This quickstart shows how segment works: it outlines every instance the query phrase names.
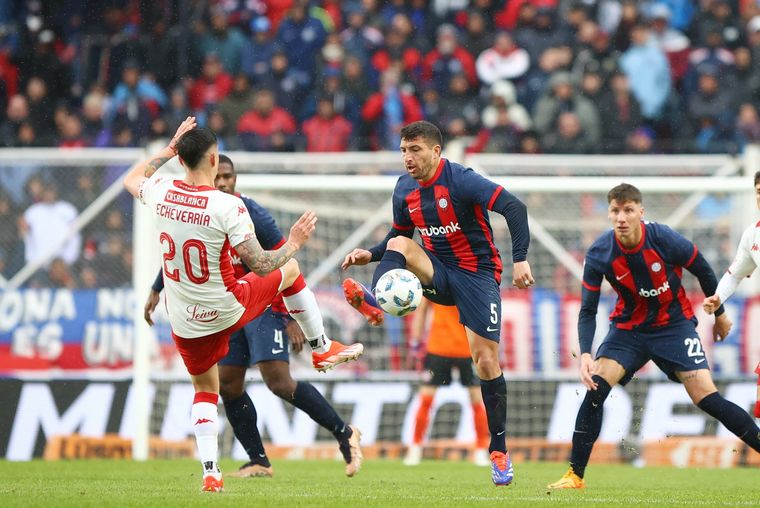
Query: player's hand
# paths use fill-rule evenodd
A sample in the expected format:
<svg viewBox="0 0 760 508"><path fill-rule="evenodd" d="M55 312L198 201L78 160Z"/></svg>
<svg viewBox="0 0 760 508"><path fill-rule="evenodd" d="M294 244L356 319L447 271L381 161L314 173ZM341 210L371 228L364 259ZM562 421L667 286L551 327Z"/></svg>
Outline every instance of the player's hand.
<svg viewBox="0 0 760 508"><path fill-rule="evenodd" d="M356 248L349 253L344 259L343 263L341 264L341 268L344 270L353 265L364 265L368 264L371 260L372 255L370 251L364 249Z"/></svg>
<svg viewBox="0 0 760 508"><path fill-rule="evenodd" d="M525 289L531 287L535 282L534 278L533 278L529 264L527 261L523 261L514 263L513 274L513 280L512 284L519 289Z"/></svg>
<svg viewBox="0 0 760 508"><path fill-rule="evenodd" d="M589 353L581 353L580 378L581 382L585 385L588 390L596 390L598 386L596 382L593 381L592 377L596 372L596 364L592 357Z"/></svg>
<svg viewBox="0 0 760 508"><path fill-rule="evenodd" d="M313 211L307 211L294 223L290 230L290 234L288 241L295 246L296 249L300 249L307 241L316 228L317 216Z"/></svg>
<svg viewBox="0 0 760 508"><path fill-rule="evenodd" d="M298 323L294 320L289 320L286 326L286 332L289 338L292 349L294 353L300 353L303 349L304 344L305 340L305 336L301 328Z"/></svg>
<svg viewBox="0 0 760 508"><path fill-rule="evenodd" d="M720 306L722 302L718 295L711 295L713 296L706 297L703 301L703 308L707 314L713 314Z"/></svg>
<svg viewBox="0 0 760 508"><path fill-rule="evenodd" d="M176 146L180 138L187 132L193 129L197 126L196 117L192 116L188 116L180 125L177 130L175 134L171 140L168 146L176 155L177 151Z"/></svg>
<svg viewBox="0 0 760 508"><path fill-rule="evenodd" d="M147 300L144 307L144 318L149 326L153 326L152 314L156 308L160 300L160 294L154 290L151 289Z"/></svg>
<svg viewBox="0 0 760 508"><path fill-rule="evenodd" d="M726 338L730 331L732 326L732 323L725 312L719 316L716 316L713 331L713 337L714 341L719 342L723 341Z"/></svg>

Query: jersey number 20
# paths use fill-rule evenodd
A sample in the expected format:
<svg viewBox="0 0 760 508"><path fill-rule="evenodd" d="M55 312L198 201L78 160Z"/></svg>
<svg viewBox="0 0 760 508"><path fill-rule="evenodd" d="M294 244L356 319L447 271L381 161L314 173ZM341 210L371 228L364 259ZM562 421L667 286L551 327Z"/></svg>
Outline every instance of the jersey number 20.
<svg viewBox="0 0 760 508"><path fill-rule="evenodd" d="M209 271L206 246L200 240L194 239L188 239L182 246L182 255L184 263L185 272L189 280L196 284L202 284L209 280L210 275ZM167 262L173 260L176 255L176 244L170 235L164 231L160 235L160 240L161 244L168 243L168 251L163 253L163 269L165 276L176 282L180 282L180 274L178 268L170 269ZM193 270L193 264L190 255L191 248L197 250L200 270L200 275L196 275Z"/></svg>

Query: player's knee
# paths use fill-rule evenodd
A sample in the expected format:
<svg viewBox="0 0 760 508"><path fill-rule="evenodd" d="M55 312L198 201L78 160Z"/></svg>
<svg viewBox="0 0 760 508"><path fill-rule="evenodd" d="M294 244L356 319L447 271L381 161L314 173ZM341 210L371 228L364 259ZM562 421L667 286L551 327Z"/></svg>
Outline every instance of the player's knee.
<svg viewBox="0 0 760 508"><path fill-rule="evenodd" d="M275 377L265 378L265 383L270 391L278 397L287 401L292 401L296 387L295 381L289 376L283 377Z"/></svg>
<svg viewBox="0 0 760 508"><path fill-rule="evenodd" d="M405 255L408 251L409 244L413 242L412 240L404 236L397 236L390 239L387 244L387 249L396 251L401 253Z"/></svg>
<svg viewBox="0 0 760 508"><path fill-rule="evenodd" d="M292 258L281 267L281 269L283 276L281 286L283 289L291 286L300 274L300 268L298 263L296 259Z"/></svg>
<svg viewBox="0 0 760 508"><path fill-rule="evenodd" d="M477 352L473 351L473 359L478 376L482 379L492 379L498 376L501 372L501 368L497 356L492 354L487 350Z"/></svg>
<svg viewBox="0 0 760 508"><path fill-rule="evenodd" d="M220 388L219 392L223 402L231 401L236 399L243 395L244 388L242 383L232 382L226 382L220 381Z"/></svg>

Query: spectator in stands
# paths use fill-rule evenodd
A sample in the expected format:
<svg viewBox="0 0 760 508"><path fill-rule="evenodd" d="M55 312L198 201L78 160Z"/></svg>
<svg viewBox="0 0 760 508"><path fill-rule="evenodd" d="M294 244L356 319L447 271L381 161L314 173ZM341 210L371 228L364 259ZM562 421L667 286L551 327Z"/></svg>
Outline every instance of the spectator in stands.
<svg viewBox="0 0 760 508"><path fill-rule="evenodd" d="M642 155L655 153L656 144L655 143L655 132L649 127L641 126L628 133L625 139L625 143L624 152L630 154Z"/></svg>
<svg viewBox="0 0 760 508"><path fill-rule="evenodd" d="M280 25L277 36L277 40L287 52L289 62L292 67L308 76L312 76L315 69L315 63L320 50L324 44L327 34L324 24L308 12L308 0L295 0L287 16Z"/></svg>
<svg viewBox="0 0 760 508"><path fill-rule="evenodd" d="M741 32L740 20L734 14L731 4L728 0L710 0L704 3L704 8L699 11L695 24L695 30L698 42L705 45L711 33L720 33L727 47L732 48L737 46L740 40Z"/></svg>
<svg viewBox="0 0 760 508"><path fill-rule="evenodd" d="M96 270L92 266L92 265L88 263L82 265L79 271L77 279L77 286L81 289L95 289L100 287Z"/></svg>
<svg viewBox="0 0 760 508"><path fill-rule="evenodd" d="M592 153L595 148L594 143L589 135L587 135L577 114L571 111L566 111L559 114L556 125L556 129L546 133L541 139L541 143L545 152L549 153L564 154L585 154Z"/></svg>
<svg viewBox="0 0 760 508"><path fill-rule="evenodd" d="M246 74L252 82L257 83L269 73L270 69L270 62L276 46L271 33L271 23L267 17L263 16L259 16L250 21L251 38L247 40L241 56L241 72Z"/></svg>
<svg viewBox="0 0 760 508"><path fill-rule="evenodd" d="M601 125L604 126L602 133L601 152L606 153L621 153L626 151L625 143L631 133L642 125L643 119L640 106L638 100L631 94L628 82L628 78L623 72L616 72L611 77L609 83L609 89L602 97L599 108Z"/></svg>
<svg viewBox="0 0 760 508"><path fill-rule="evenodd" d="M172 89L168 107L162 115L170 131L174 130L189 116L191 116L192 112L188 106L186 90L182 86L178 86Z"/></svg>
<svg viewBox="0 0 760 508"><path fill-rule="evenodd" d="M477 73L481 82L490 85L499 79L516 80L525 75L530 65L530 58L528 52L518 46L510 34L502 31L496 34L493 46L485 50L477 57L476 64Z"/></svg>
<svg viewBox="0 0 760 508"><path fill-rule="evenodd" d="M631 46L621 57L620 64L623 71L628 76L631 90L641 105L642 113L647 120L658 120L661 116L667 99L671 91L671 80L669 64L662 50L650 35L648 28L638 23L631 31Z"/></svg>
<svg viewBox="0 0 760 508"><path fill-rule="evenodd" d="M350 122L341 115L336 114L332 96L322 96L317 102L317 114L303 122L302 130L306 140L306 152L343 152L349 150L353 128Z"/></svg>
<svg viewBox="0 0 760 508"><path fill-rule="evenodd" d="M177 31L170 28L166 19L157 18L149 25L149 33L144 35L141 39L142 52L145 58L145 72L154 77L157 84L164 90L170 90L179 78L180 44Z"/></svg>
<svg viewBox="0 0 760 508"><path fill-rule="evenodd" d="M522 105L517 102L517 94L515 86L509 81L505 80L501 80L493 83L490 89L490 100L489 105L484 108L481 117L483 124L489 124L493 125L496 119L496 109L505 108L510 119L510 124L514 125L519 131L526 131L532 127L532 120L526 109Z"/></svg>
<svg viewBox="0 0 760 508"><path fill-rule="evenodd" d="M27 82L26 89L26 96L28 101L29 115L29 119L31 124L34 128L37 135L45 139L50 139L56 135L50 120L53 116L54 106L47 93L47 84L40 78L35 76L30 78Z"/></svg>
<svg viewBox="0 0 760 508"><path fill-rule="evenodd" d="M722 75L728 76L733 72L734 62L734 56L732 52L725 47L723 37L721 32L717 30L710 30L706 36L705 43L699 47L693 49L689 55L689 66L683 80L683 94L688 99L693 92L697 89L699 77L699 69L705 66L712 66Z"/></svg>
<svg viewBox="0 0 760 508"><path fill-rule="evenodd" d="M52 248L56 248L60 258L68 264L76 262L79 256L81 245L81 237L79 233L69 234L77 215L77 209L70 203L58 199L58 189L53 183L45 182L42 188L40 201L33 204L25 211L19 221L19 229L24 240L25 250L25 261L29 263L43 260Z"/></svg>
<svg viewBox="0 0 760 508"><path fill-rule="evenodd" d="M581 95L576 92L570 73L565 72L558 72L551 77L547 91L543 98L537 103L534 115L534 127L542 137L542 146L546 146L543 139L547 134L559 132L558 120L562 112L569 112L574 113L576 119L579 123L583 139L588 141L593 145L597 144L601 137L601 130L598 112L595 105ZM581 133L575 133L571 120L566 120L565 132L573 132L575 137ZM551 142L552 149L557 153L558 147L565 145L559 144L561 140ZM576 153L591 153L589 152L572 152Z"/></svg>
<svg viewBox="0 0 760 508"><path fill-rule="evenodd" d="M469 53L473 55L479 55L491 46L493 37L490 27L490 22L485 11L478 8L471 8L466 14L465 31L462 44Z"/></svg>
<svg viewBox="0 0 760 508"><path fill-rule="evenodd" d="M736 123L736 133L735 140L739 149L743 149L746 144L751 143L760 143L760 117L756 108L753 103L745 103L740 105Z"/></svg>
<svg viewBox="0 0 760 508"><path fill-rule="evenodd" d="M77 287L77 282L71 272L70 268L63 259L56 257L51 262L47 272L47 279L44 285L45 287L58 288L64 288L73 289Z"/></svg>
<svg viewBox="0 0 760 508"><path fill-rule="evenodd" d="M760 70L753 64L751 51L746 47L742 46L734 49L735 67L732 82L730 86L734 109L738 110L738 106L741 104L760 100Z"/></svg>
<svg viewBox="0 0 760 508"><path fill-rule="evenodd" d="M420 83L422 76L422 66L423 58L420 50L410 43L407 36L400 30L392 28L386 31L385 36L384 45L375 52L371 59L372 68L378 75L384 72L394 65L400 66L406 77L406 79L414 83Z"/></svg>
<svg viewBox="0 0 760 508"><path fill-rule="evenodd" d="M443 24L436 30L436 47L424 56L422 71L422 83L427 86L436 86L441 94L445 93L452 75L463 72L469 84L474 87L478 85L478 80L473 56L458 42L458 30L451 24Z"/></svg>
<svg viewBox="0 0 760 508"><path fill-rule="evenodd" d="M442 123L440 127L445 137L448 124L455 120L460 120L464 121L464 135L473 135L478 132L480 125L480 118L482 105L477 95L470 89L466 76L462 73L458 73L451 76L447 93L441 97L441 104L442 114L438 117Z"/></svg>
<svg viewBox="0 0 760 508"><path fill-rule="evenodd" d="M22 266L21 255L19 251L20 239L18 227L18 222L19 216L17 207L6 191L0 186L0 254L3 258L4 269L0 273L7 276L8 272L14 273Z"/></svg>
<svg viewBox="0 0 760 508"><path fill-rule="evenodd" d="M240 118L252 102L254 92L251 87L248 76L243 73L239 73L234 79L231 91L219 104L218 111L223 115L225 123L225 131L214 130L217 135L221 134L223 137L227 138L235 134L237 124Z"/></svg>
<svg viewBox="0 0 760 508"><path fill-rule="evenodd" d="M237 131L240 136L243 147L250 151L291 151L295 145L293 137L296 131L296 124L294 118L285 110L276 104L274 93L266 88L256 92L253 99L252 109L242 115L237 125Z"/></svg>
<svg viewBox="0 0 760 508"><path fill-rule="evenodd" d="M522 132L511 120L508 108L504 103L496 106L490 106L488 115L484 114L483 126L474 140L466 149L466 153L515 153L518 151Z"/></svg>
<svg viewBox="0 0 760 508"><path fill-rule="evenodd" d="M6 119L0 126L0 143L7 147L19 146L18 134L20 126L25 123L30 123L28 104L27 99L22 95L14 95L9 99L6 114Z"/></svg>
<svg viewBox="0 0 760 508"><path fill-rule="evenodd" d="M369 60L371 56L383 43L383 33L375 27L366 24L366 19L367 9L360 3L350 3L345 7L346 19L346 27L340 34L341 39L347 55L351 55L357 57L365 66L369 64Z"/></svg>
<svg viewBox="0 0 760 508"><path fill-rule="evenodd" d="M226 13L218 8L212 8L209 29L198 39L199 53L204 58L210 54L216 55L224 73L228 75L235 75L240 71L243 52L246 41L244 36L238 28L229 26Z"/></svg>
<svg viewBox="0 0 760 508"><path fill-rule="evenodd" d="M233 82L231 75L226 72L218 55L214 53L207 53L204 58L202 69L202 75L194 81L189 90L188 95L189 106L193 111L201 113L210 109L218 106L221 102L232 90Z"/></svg>
<svg viewBox="0 0 760 508"><path fill-rule="evenodd" d="M422 111L416 97L405 89L401 87L399 70L391 68L381 74L381 82L380 91L368 97L362 109L362 118L367 124L370 130L370 146L376 150L384 149L391 150L398 150L398 136L402 127L407 124L422 119Z"/></svg>
<svg viewBox="0 0 760 508"><path fill-rule="evenodd" d="M99 247L97 255L91 264L95 272L98 283L103 287L120 287L131 283L130 270L123 265L123 255L127 247L125 240L121 234L109 234Z"/></svg>
<svg viewBox="0 0 760 508"><path fill-rule="evenodd" d="M599 107L601 99L605 92L604 87L605 82L598 64L596 62L592 62L584 71L581 77L580 88L580 94L596 106Z"/></svg>
<svg viewBox="0 0 760 508"><path fill-rule="evenodd" d="M88 146L87 140L84 136L83 131L82 122L79 116L75 113L71 113L66 116L60 129L58 137L58 146L61 148L80 148Z"/></svg>
<svg viewBox="0 0 760 508"><path fill-rule="evenodd" d="M526 16L525 24L520 24L516 29L514 33L515 39L519 47L524 48L529 54L531 58L531 62L536 65L541 55L549 48L557 48L571 45L570 36L556 24L556 10L552 7L547 5L543 5L535 11L535 16L530 19Z"/></svg>
<svg viewBox="0 0 760 508"><path fill-rule="evenodd" d="M672 16L669 6L659 3L651 7L649 11L649 25L651 29L651 35L664 53L668 60L671 71L671 76L674 82L678 82L682 79L686 72L689 64L689 55L691 50L689 38L678 30L671 27L669 23Z"/></svg>
<svg viewBox="0 0 760 508"><path fill-rule="evenodd" d="M591 66L595 66L601 75L606 80L618 67L618 53L611 47L609 35L601 31L598 25L592 22L585 24L579 37L582 36L581 43L577 49L577 55L572 64L572 73L575 78L580 80L585 69L587 69Z"/></svg>
<svg viewBox="0 0 760 508"><path fill-rule="evenodd" d="M699 70L698 87L696 93L689 99L688 110L691 121L697 127L702 124L705 118L711 118L716 129L725 132L734 126L735 114L732 107L732 99L729 92L720 86L718 70L711 65L704 64Z"/></svg>
<svg viewBox="0 0 760 508"><path fill-rule="evenodd" d="M303 102L304 94L312 80L312 76L301 70L290 66L287 50L279 48L273 53L270 65L270 72L257 83L257 87L271 89L275 94L275 98L278 105L295 116L299 112Z"/></svg>
<svg viewBox="0 0 760 508"><path fill-rule="evenodd" d="M103 120L104 112L104 95L99 91L92 91L85 96L82 106L83 122L83 134L88 146L97 147L104 147L109 145L110 141L110 131L105 125Z"/></svg>
<svg viewBox="0 0 760 508"><path fill-rule="evenodd" d="M237 135L234 128L230 126L225 117L219 109L213 109L207 114L206 126L216 133L219 151L229 151L242 149L242 145L238 142Z"/></svg>
<svg viewBox="0 0 760 508"><path fill-rule="evenodd" d="M17 60L22 86L26 86L26 81L32 77L38 77L49 86L49 95L53 101L64 100L70 96L71 84L71 67L64 64L60 56L56 53L55 44L55 34L49 29L44 29L36 33L31 33L29 38L20 49Z"/></svg>
<svg viewBox="0 0 760 508"><path fill-rule="evenodd" d="M129 60L124 65L121 82L117 85L113 93L108 116L109 123L118 121L129 125L136 137L140 140L148 133L151 118L158 114L161 108L166 105L167 99L163 90L147 76L141 76L139 64L136 60Z"/></svg>

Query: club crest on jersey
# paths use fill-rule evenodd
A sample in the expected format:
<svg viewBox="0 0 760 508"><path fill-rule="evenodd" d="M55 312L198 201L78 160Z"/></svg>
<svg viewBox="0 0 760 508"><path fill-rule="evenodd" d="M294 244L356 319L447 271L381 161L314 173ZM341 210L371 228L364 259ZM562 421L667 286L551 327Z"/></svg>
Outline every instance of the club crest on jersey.
<svg viewBox="0 0 760 508"><path fill-rule="evenodd" d="M219 316L218 310L206 308L198 304L196 304L187 306L186 310L189 315L186 319L189 322L195 322L208 323L216 320Z"/></svg>
<svg viewBox="0 0 760 508"><path fill-rule="evenodd" d="M654 262L651 266L651 270L656 273L660 271L662 268L661 264L658 262Z"/></svg>
<svg viewBox="0 0 760 508"><path fill-rule="evenodd" d="M243 215L243 214L247 213L247 211L245 207L243 206L238 206L238 213L239 215Z"/></svg>
<svg viewBox="0 0 760 508"><path fill-rule="evenodd" d="M760 246L756 243L754 243L751 248L751 251L760 251Z"/></svg>
<svg viewBox="0 0 760 508"><path fill-rule="evenodd" d="M449 205L448 201L446 198L442 197L438 200L438 206L442 209L446 209Z"/></svg>

